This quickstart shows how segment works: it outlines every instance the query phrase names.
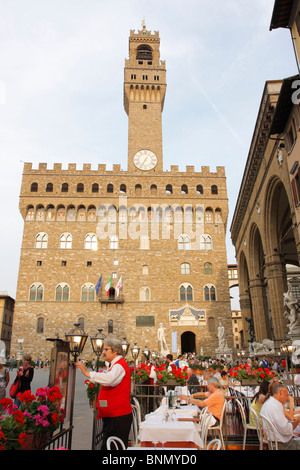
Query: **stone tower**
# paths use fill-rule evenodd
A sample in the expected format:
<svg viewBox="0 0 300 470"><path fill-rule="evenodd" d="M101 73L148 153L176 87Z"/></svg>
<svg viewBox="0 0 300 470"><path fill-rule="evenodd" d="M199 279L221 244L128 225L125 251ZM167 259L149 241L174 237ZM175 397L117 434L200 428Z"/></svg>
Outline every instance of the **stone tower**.
<svg viewBox="0 0 300 470"><path fill-rule="evenodd" d="M143 29L136 34L134 30L130 30L129 47L129 59L125 60L124 81L124 107L128 117L128 170L132 172L161 172L163 168L162 123L162 114L166 90L166 78L165 61L160 61L160 40L158 31L152 34L143 24Z"/></svg>
<svg viewBox="0 0 300 470"><path fill-rule="evenodd" d="M160 60L160 41L158 32L152 33L144 25L140 32L131 31L129 39L129 58L125 63L124 86L124 105L128 118L128 170L122 170L120 164L114 164L111 171L102 163L95 169L86 162L81 169L71 162L65 170L59 162L50 168L43 162L36 168L25 162L20 197L20 211L24 220L24 225L12 340L12 355L17 353L18 341L22 340L23 350L43 359L49 357L50 345L45 338L62 337L70 330L75 322L80 321L88 335L94 335L98 328L103 328L104 334L110 334L159 351L158 329L164 328L167 350L174 352L199 352L215 357L215 350L218 346L217 327L221 321L224 327L228 346L232 346L231 314L225 238L228 210L225 170L219 166L214 173L205 165L197 172L192 165L181 171L176 163L168 170L163 170L162 115L166 90L165 62ZM83 355L87 359L92 357L91 345L88 341ZM97 282L100 278L102 283L98 290Z"/></svg>

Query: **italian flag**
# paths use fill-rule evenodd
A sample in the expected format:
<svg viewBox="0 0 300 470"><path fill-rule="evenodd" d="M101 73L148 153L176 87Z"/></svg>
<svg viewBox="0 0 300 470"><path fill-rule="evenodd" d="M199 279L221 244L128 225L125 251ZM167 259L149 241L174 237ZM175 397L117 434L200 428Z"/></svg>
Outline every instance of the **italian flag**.
<svg viewBox="0 0 300 470"><path fill-rule="evenodd" d="M105 287L105 290L107 294L108 297L109 295L109 289L111 288L112 284L112 276L110 276L109 280Z"/></svg>

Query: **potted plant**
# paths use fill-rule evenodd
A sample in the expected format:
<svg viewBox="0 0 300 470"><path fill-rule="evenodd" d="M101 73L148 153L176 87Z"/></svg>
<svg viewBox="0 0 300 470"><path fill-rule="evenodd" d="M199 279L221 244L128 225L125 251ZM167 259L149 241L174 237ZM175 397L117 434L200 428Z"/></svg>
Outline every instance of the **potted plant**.
<svg viewBox="0 0 300 470"><path fill-rule="evenodd" d="M235 367L229 371L229 376L239 381L243 385L255 385L260 383L265 380L270 382L276 374L274 371L271 371L267 368L257 367L259 368L252 368L247 364L241 364Z"/></svg>
<svg viewBox="0 0 300 470"><path fill-rule="evenodd" d="M3 435L1 443L5 449L14 449L27 448L31 445L34 449L42 446L52 434L63 423L65 412L60 407L62 396L57 387L47 388L39 388L34 396L30 390L18 394L17 399L21 402L19 410L12 400L7 398L0 401L5 410L0 421L0 427ZM19 431L19 436L16 442L16 435Z"/></svg>
<svg viewBox="0 0 300 470"><path fill-rule="evenodd" d="M89 403L92 408L94 408L97 390L97 386L94 383L87 379L84 383L86 387L86 392Z"/></svg>
<svg viewBox="0 0 300 470"><path fill-rule="evenodd" d="M23 413L19 411L16 407L13 407L13 401L9 398L3 398L0 402L4 409L4 413L0 417L0 450L17 450L25 448L27 442L26 441L25 423L24 422Z"/></svg>
<svg viewBox="0 0 300 470"><path fill-rule="evenodd" d="M134 382L135 383L139 383L139 384L143 383L147 383L149 378L150 372L150 366L147 365L143 363L136 368L135 375L133 371L132 377Z"/></svg>

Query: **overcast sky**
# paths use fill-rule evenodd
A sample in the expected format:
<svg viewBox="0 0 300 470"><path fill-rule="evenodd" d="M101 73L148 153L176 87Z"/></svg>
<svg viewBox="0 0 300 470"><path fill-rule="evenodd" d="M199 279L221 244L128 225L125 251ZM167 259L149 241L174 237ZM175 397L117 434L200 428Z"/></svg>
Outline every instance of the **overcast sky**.
<svg viewBox="0 0 300 470"><path fill-rule="evenodd" d="M217 166L225 166L229 204L229 213L227 243L227 256L229 264L236 262L229 231L264 86L267 80L282 79L298 73L289 30L280 29L269 32L274 0L32 0L0 0L0 124L1 190L2 221L0 237L0 291L15 297L16 292L23 223L18 207L23 167L23 162L32 162L35 168L41 162L47 162L51 168L54 162L62 163L65 169L69 163L91 163L96 169L98 163L121 164L122 169L127 170L127 143L128 121L123 106L123 79L125 60L128 56L128 40L131 29L140 30L143 17L148 30L161 32L161 59L166 60L167 76L167 91L163 116L164 170L175 164L184 172L186 164L194 165L197 172L205 165L215 172Z"/></svg>

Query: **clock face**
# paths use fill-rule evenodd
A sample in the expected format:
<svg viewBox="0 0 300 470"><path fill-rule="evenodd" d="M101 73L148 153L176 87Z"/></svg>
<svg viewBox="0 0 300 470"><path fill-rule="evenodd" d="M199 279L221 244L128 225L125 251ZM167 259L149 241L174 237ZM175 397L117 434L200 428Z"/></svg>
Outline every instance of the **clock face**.
<svg viewBox="0 0 300 470"><path fill-rule="evenodd" d="M149 150L140 150L134 155L133 160L134 163L137 168L141 170L150 170L154 168L156 166L157 162L157 158L155 154L151 151Z"/></svg>

